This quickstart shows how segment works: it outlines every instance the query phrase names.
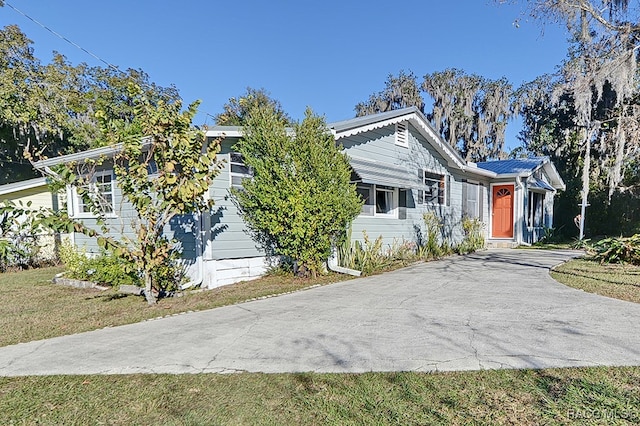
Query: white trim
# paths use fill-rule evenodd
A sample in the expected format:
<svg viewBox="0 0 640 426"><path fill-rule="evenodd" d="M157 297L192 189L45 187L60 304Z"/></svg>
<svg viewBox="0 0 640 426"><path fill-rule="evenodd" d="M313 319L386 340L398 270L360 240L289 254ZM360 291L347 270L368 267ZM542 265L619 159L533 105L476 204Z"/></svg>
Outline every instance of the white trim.
<svg viewBox="0 0 640 426"><path fill-rule="evenodd" d="M477 167L477 164L472 162L468 162L465 167L464 171L477 175L492 178L496 178L494 177L499 176L494 172L488 170L482 169Z"/></svg>
<svg viewBox="0 0 640 426"><path fill-rule="evenodd" d="M415 113L409 115L409 119L421 132L428 140L431 144L441 155L447 159L448 165L463 170L465 169L465 161L447 144L442 139L428 124Z"/></svg>
<svg viewBox="0 0 640 426"><path fill-rule="evenodd" d="M479 181L469 180L462 182L463 185L470 184L467 186L466 193L467 195L466 200L463 200L463 205L465 205L467 210L468 210L469 199L468 195L470 186L472 186L475 190L476 197L475 202L475 210L473 218L477 219L477 218L481 217L480 213L480 202L481 192L480 190L481 186ZM464 216L467 212L467 211L463 211Z"/></svg>
<svg viewBox="0 0 640 426"><path fill-rule="evenodd" d="M362 133L382 128L387 126L394 125L398 122L407 120L406 116L401 116L376 122L363 126L359 126L346 130L339 132L336 131L336 140L347 137L353 136Z"/></svg>
<svg viewBox="0 0 640 426"><path fill-rule="evenodd" d="M445 158L449 166L461 170L465 170L465 161L436 133L426 121L423 115L414 111L409 113L361 126L358 126L341 131L334 131L336 141L343 138L374 130L395 124L399 122L407 122L411 123L437 152Z"/></svg>
<svg viewBox="0 0 640 426"><path fill-rule="evenodd" d="M232 129L228 130L207 130L205 134L207 138L208 137L217 138L224 137L235 138L239 138L243 136L243 132L240 130L235 130L237 129L231 130Z"/></svg>
<svg viewBox="0 0 640 426"><path fill-rule="evenodd" d="M36 178L12 183L3 185L0 185L0 195L10 194L31 189L40 187L44 187L48 192L46 178L41 176L40 178Z"/></svg>
<svg viewBox="0 0 640 426"><path fill-rule="evenodd" d="M450 194L449 194L451 182L447 177L450 176L448 173L441 171L436 171L433 169L428 169L422 168L422 177L418 189L418 194L421 190L423 192L423 196L417 204L429 206L443 206L447 207L447 200ZM438 193L438 202L425 202L424 197L425 188L429 187L425 183L425 173L441 176L444 183L443 203L439 202L440 197Z"/></svg>
<svg viewBox="0 0 640 426"><path fill-rule="evenodd" d="M375 218L393 218L397 219L399 216L399 188L395 187L389 187L385 185L381 185L362 183L357 183L357 187L361 188L365 188L369 190L369 198L373 204L365 204L372 208L372 214L365 214L362 210L359 214L359 217ZM392 193L392 207L389 213L377 213L377 191L382 191Z"/></svg>
<svg viewBox="0 0 640 426"><path fill-rule="evenodd" d="M250 179L254 176L250 173L240 173L232 171L232 166L237 165L247 167L243 162L232 161L232 155L236 154L241 155L240 153L236 152L229 152L227 155L227 160L229 167L228 173L229 175L229 188L242 188L242 185L233 185L233 177L239 177L242 179Z"/></svg>
<svg viewBox="0 0 640 426"><path fill-rule="evenodd" d="M378 185L374 185L373 191L374 195L374 217L393 218L398 218L399 204L398 188L379 188ZM391 198L392 206L389 213L377 213L377 191L382 191L387 193L391 193Z"/></svg>

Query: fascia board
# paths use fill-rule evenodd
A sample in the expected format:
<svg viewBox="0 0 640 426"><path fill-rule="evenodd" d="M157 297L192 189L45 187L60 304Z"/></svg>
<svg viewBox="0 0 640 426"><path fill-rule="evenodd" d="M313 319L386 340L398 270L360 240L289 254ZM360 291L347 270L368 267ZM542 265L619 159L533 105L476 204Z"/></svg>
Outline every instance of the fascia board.
<svg viewBox="0 0 640 426"><path fill-rule="evenodd" d="M0 186L0 195L4 195L17 192L35 188L42 186L46 186L46 178L42 177L40 178L30 179Z"/></svg>
<svg viewBox="0 0 640 426"><path fill-rule="evenodd" d="M73 163L91 159L112 158L123 149L123 143L118 144L96 148L88 150L43 160L38 161L33 164L36 169L42 170L48 167L55 166L60 164ZM151 137L142 137L143 149L149 146L151 142Z"/></svg>
<svg viewBox="0 0 640 426"><path fill-rule="evenodd" d="M112 157L122 149L122 144L116 144L118 145L97 148L89 150L38 161L34 163L34 167L39 170L42 170L48 167L55 166L61 164L72 163L92 159L96 159L104 157Z"/></svg>
<svg viewBox="0 0 640 426"><path fill-rule="evenodd" d="M495 178L498 174L494 172L489 170L478 168L476 164L474 163L467 163L463 171L480 176L492 178Z"/></svg>
<svg viewBox="0 0 640 426"><path fill-rule="evenodd" d="M238 129L231 129L227 130L219 129L212 130L206 130L206 137L217 138L222 138L226 137L233 138L239 138L243 136L243 132Z"/></svg>

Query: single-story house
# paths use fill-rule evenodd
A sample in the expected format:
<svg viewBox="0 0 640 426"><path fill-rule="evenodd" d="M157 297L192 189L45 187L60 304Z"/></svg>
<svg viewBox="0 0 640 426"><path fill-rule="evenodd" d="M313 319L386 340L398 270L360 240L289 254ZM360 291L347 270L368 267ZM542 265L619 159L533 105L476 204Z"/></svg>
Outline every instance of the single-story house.
<svg viewBox="0 0 640 426"><path fill-rule="evenodd" d="M443 227L443 237L455 244L463 239L462 217L476 218L483 222L487 244L512 246L536 242L553 222L553 201L556 191L565 189L565 185L554 166L547 157L468 163L440 137L422 113L414 107L356 118L329 124L329 128L348 157L353 170L352 179L364 201L361 213L352 224L352 240L363 240L363 230L372 238L383 237L384 245L402 241L415 241L424 230L423 213L433 211L440 217ZM194 217L177 219L167 231L182 243L183 257L189 262L191 282L209 288L257 277L266 271L264 255L247 233L243 221L230 197L229 188L242 186L242 179L251 178L251 173L233 147L242 136L242 128L229 126L218 126L207 130L207 138L222 138L220 158L225 160L224 168L214 180L208 195L214 199L216 205L213 210ZM108 202L104 209L113 228L124 233L130 232L131 207L124 202L111 166L107 160L95 174L96 185ZM106 147L41 161L35 165L41 169L68 162L113 156L115 147ZM91 225L95 220L73 188L67 190L67 206L72 215ZM76 235L75 243L89 251L97 250L95 242L82 235Z"/></svg>

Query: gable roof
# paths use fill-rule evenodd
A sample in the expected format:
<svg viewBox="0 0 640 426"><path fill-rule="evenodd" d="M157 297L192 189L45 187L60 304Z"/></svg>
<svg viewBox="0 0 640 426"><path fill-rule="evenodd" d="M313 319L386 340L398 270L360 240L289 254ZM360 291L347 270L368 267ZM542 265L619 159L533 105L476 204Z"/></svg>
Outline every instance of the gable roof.
<svg viewBox="0 0 640 426"><path fill-rule="evenodd" d="M433 127L422 113L416 106L359 117L332 123L327 125L335 136L336 140L406 121L410 122L431 145L447 162L449 166L462 170L466 169L466 162L452 147L441 138Z"/></svg>

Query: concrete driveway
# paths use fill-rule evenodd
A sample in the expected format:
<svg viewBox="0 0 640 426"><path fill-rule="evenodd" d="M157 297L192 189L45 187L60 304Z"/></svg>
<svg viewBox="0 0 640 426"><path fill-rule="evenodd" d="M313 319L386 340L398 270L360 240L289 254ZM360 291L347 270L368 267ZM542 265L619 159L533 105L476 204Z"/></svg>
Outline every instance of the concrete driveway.
<svg viewBox="0 0 640 426"><path fill-rule="evenodd" d="M422 264L377 276L354 280L273 298L119 327L0 348L0 375L165 373L272 372L332 372L465 370L503 368L536 368L605 365L640 365L640 305L606 298L565 287L549 278L549 268L574 256L575 252L520 250L489 250L466 256L455 256L444 260Z"/></svg>

